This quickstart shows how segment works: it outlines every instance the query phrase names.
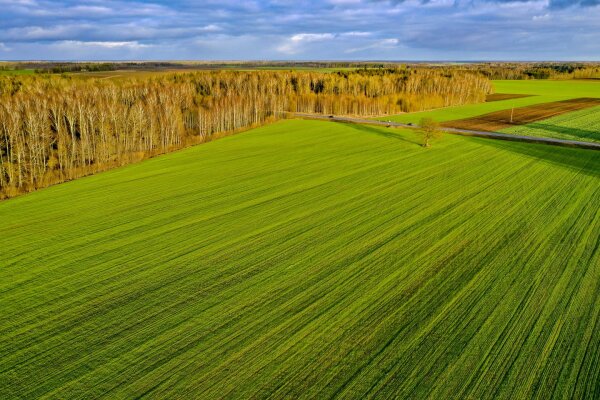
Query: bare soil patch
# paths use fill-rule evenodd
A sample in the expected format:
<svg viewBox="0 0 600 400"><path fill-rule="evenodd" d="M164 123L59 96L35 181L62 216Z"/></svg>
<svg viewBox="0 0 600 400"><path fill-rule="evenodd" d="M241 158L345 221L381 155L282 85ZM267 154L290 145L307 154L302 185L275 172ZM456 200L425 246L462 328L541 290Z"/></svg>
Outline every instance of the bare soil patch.
<svg viewBox="0 0 600 400"><path fill-rule="evenodd" d="M486 96L486 102L492 102L505 100L516 99L521 98L530 97L533 95L523 94L517 94L499 93L495 93Z"/></svg>
<svg viewBox="0 0 600 400"><path fill-rule="evenodd" d="M579 98L562 101L538 104L529 106L503 110L478 116L471 118L444 122L442 125L446 127L471 130L488 131L492 132L501 130L516 125L523 125L543 120L566 113L600 105L600 98Z"/></svg>

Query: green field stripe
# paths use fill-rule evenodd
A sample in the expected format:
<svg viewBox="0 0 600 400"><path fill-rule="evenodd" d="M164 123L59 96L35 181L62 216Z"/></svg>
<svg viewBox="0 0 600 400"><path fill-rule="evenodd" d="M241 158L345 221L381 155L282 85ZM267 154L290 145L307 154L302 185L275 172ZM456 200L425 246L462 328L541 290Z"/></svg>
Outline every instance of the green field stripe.
<svg viewBox="0 0 600 400"><path fill-rule="evenodd" d="M547 119L524 125L514 126L501 131L507 133L521 135L541 137L547 137L570 140L596 142L600 142L600 107L594 107L571 112Z"/></svg>
<svg viewBox="0 0 600 400"><path fill-rule="evenodd" d="M289 120L0 203L0 215L10 215L0 246L5 249L0 268L0 398L68 398L199 397L203 398L458 397L464 398L587 395L597 392L599 337L597 333L600 214L600 158L596 152L448 136L423 150L413 132L321 122Z"/></svg>
<svg viewBox="0 0 600 400"><path fill-rule="evenodd" d="M511 81L493 81L496 93L524 94L532 96L528 97L468 105L448 107L434 110L379 117L380 120L389 120L397 122L418 124L421 118L428 117L440 122L469 118L498 111L539 104L585 97L600 98L600 82L591 81L587 82L572 80L559 81L555 80L515 80ZM549 136L543 134L539 136Z"/></svg>
<svg viewBox="0 0 600 400"><path fill-rule="evenodd" d="M468 309L468 308L467 307L467 309Z"/></svg>

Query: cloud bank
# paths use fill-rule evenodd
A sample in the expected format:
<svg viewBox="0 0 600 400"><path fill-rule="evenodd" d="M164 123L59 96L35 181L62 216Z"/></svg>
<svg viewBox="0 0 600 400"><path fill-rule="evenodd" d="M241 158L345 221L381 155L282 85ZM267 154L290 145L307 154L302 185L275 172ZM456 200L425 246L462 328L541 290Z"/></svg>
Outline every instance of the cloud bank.
<svg viewBox="0 0 600 400"><path fill-rule="evenodd" d="M189 0L124 1L120 0L0 0L0 59L107 60L134 59L171 60L186 59L225 60L251 59L404 60L600 60L600 0L263 0L206 0L201 2Z"/></svg>

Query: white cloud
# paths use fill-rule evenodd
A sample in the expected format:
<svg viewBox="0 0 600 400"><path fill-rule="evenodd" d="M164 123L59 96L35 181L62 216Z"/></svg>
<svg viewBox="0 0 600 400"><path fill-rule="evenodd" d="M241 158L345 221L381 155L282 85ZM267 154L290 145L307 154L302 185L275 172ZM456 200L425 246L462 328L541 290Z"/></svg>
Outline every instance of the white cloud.
<svg viewBox="0 0 600 400"><path fill-rule="evenodd" d="M107 7L103 6L95 6L79 5L69 9L72 13L79 14L83 15L93 13L91 14L99 15L97 14L109 15L113 13L113 10Z"/></svg>
<svg viewBox="0 0 600 400"><path fill-rule="evenodd" d="M37 5L37 1L33 0L0 0L0 5L11 5L28 6L32 6Z"/></svg>
<svg viewBox="0 0 600 400"><path fill-rule="evenodd" d="M135 49L148 48L153 46L146 44L141 44L136 41L124 41L120 42L114 41L79 41L67 40L59 42L59 44L70 46L91 47L96 47L109 49L124 48Z"/></svg>
<svg viewBox="0 0 600 400"><path fill-rule="evenodd" d="M336 36L331 33L301 33L293 35L290 39L293 42L312 42L332 39Z"/></svg>
<svg viewBox="0 0 600 400"><path fill-rule="evenodd" d="M215 24L210 24L199 28L199 31L204 32L215 32L222 31L222 28Z"/></svg>
<svg viewBox="0 0 600 400"><path fill-rule="evenodd" d="M3 43L1 42L0 42L0 51L10 51L11 49Z"/></svg>
<svg viewBox="0 0 600 400"><path fill-rule="evenodd" d="M358 59L509 59L592 59L600 52L600 7L590 7L600 0L205 0L201 1L179 0L165 1L93 0L0 0L0 53L3 57L61 59L99 58L108 59L148 57L154 59L194 58L209 59L275 59L288 57L298 59L347 59L349 54Z"/></svg>
<svg viewBox="0 0 600 400"><path fill-rule="evenodd" d="M383 39L369 44L365 46L353 48L349 49L344 52L349 53L354 53L361 52L366 50L379 49L392 49L396 47L400 44L399 40L395 38L386 38L388 39Z"/></svg>
<svg viewBox="0 0 600 400"><path fill-rule="evenodd" d="M337 5L351 5L360 4L361 2L361 0L330 0L328 1L330 4Z"/></svg>
<svg viewBox="0 0 600 400"><path fill-rule="evenodd" d="M381 47L391 47L395 46L399 44L399 40L394 38L389 38L391 39L384 39L382 40L377 44Z"/></svg>
<svg viewBox="0 0 600 400"><path fill-rule="evenodd" d="M366 37L371 36L374 34L372 32L360 31L351 31L349 32L345 32L341 34L341 36L354 37Z"/></svg>
<svg viewBox="0 0 600 400"><path fill-rule="evenodd" d="M32 40L39 40L60 39L66 36L80 33L83 28L85 27L73 25L67 26L60 25L56 26L51 26L47 27L39 26L31 26L20 28L13 28L6 31L5 36L12 39L21 40L25 39Z"/></svg>
<svg viewBox="0 0 600 400"><path fill-rule="evenodd" d="M305 44L330 40L334 39L336 35L332 33L301 33L297 34L294 34L276 49L278 52L290 55L296 54L300 52Z"/></svg>
<svg viewBox="0 0 600 400"><path fill-rule="evenodd" d="M551 19L551 15L548 13L541 15L534 15L532 18L533 21L543 21Z"/></svg>

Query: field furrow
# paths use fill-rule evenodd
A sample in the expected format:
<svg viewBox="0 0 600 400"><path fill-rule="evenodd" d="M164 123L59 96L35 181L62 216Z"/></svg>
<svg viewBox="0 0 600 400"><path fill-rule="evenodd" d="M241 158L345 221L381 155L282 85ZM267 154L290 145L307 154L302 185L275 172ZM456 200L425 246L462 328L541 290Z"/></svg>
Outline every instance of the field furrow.
<svg viewBox="0 0 600 400"><path fill-rule="evenodd" d="M600 152L451 136L436 140L430 149L422 148L415 132L327 122L290 120L47 189L0 203L3 224L0 239L0 398L7 398L508 398L595 397L600 391L600 321Z"/></svg>

